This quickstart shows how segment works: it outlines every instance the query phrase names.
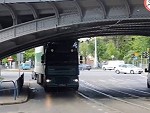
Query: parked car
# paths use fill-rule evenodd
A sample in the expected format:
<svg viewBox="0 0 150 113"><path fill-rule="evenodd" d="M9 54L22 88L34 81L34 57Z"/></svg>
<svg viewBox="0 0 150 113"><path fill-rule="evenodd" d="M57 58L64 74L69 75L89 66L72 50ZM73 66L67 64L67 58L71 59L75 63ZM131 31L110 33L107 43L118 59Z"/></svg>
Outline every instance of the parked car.
<svg viewBox="0 0 150 113"><path fill-rule="evenodd" d="M21 66L22 69L25 70L30 70L31 68L30 64L23 63Z"/></svg>
<svg viewBox="0 0 150 113"><path fill-rule="evenodd" d="M90 65L86 64L80 64L79 66L79 70L90 70L92 67Z"/></svg>
<svg viewBox="0 0 150 113"><path fill-rule="evenodd" d="M119 66L115 68L115 71L117 74L122 73L126 73L124 74L128 73L135 74L136 73L141 74L143 71L143 69L135 66L131 64L121 64L123 65L119 65Z"/></svg>

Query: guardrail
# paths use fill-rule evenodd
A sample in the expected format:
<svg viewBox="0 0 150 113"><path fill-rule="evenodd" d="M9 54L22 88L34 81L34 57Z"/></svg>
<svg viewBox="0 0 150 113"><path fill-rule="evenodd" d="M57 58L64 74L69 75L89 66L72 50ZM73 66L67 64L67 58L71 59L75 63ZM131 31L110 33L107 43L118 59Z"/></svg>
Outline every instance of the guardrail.
<svg viewBox="0 0 150 113"><path fill-rule="evenodd" d="M17 84L13 81L12 80L8 81L7 80L5 81L4 79L2 82L1 80L0 87L0 92L5 91L14 90L14 100L16 100L16 98L18 95L18 91ZM13 83L14 88L13 86L13 88L1 89L1 87L3 83Z"/></svg>
<svg viewBox="0 0 150 113"><path fill-rule="evenodd" d="M12 80L4 80L0 81L0 92L13 90L14 94L13 93L14 99L15 101L16 99L19 95L20 91L21 92L24 82L24 72L15 82ZM12 83L13 85L13 87L11 88L2 89L2 84L5 83Z"/></svg>

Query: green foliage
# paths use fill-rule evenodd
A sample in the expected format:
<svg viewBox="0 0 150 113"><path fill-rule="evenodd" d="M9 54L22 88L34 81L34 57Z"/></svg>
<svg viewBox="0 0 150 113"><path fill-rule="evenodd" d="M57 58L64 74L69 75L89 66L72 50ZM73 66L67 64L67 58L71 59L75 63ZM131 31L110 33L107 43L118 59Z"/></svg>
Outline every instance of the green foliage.
<svg viewBox="0 0 150 113"><path fill-rule="evenodd" d="M101 39L101 37L97 37L97 50L98 60L101 61L99 60L105 58L104 53L105 55L106 48L104 40ZM89 53L94 57L94 53L95 49L94 39L92 39L89 43L89 47L88 45L89 49Z"/></svg>
<svg viewBox="0 0 150 113"><path fill-rule="evenodd" d="M35 55L34 50L35 49L30 49L26 51L25 50L24 58L25 60L29 60L30 59L34 60Z"/></svg>
<svg viewBox="0 0 150 113"><path fill-rule="evenodd" d="M127 63L132 63L132 59L133 61L132 56L132 55L134 52L135 51L131 50L130 51L129 50L125 56L124 56L123 60Z"/></svg>
<svg viewBox="0 0 150 113"><path fill-rule="evenodd" d="M87 57L89 53L88 47L89 49L88 44L89 46L88 42L85 41L85 42L80 43L79 47L80 55L82 55L84 57L85 63L87 61Z"/></svg>
<svg viewBox="0 0 150 113"><path fill-rule="evenodd" d="M1 61L4 63L8 63L8 62L7 58L5 58Z"/></svg>
<svg viewBox="0 0 150 113"><path fill-rule="evenodd" d="M107 47L106 52L107 56L108 54L107 59L111 59L111 56L114 56L115 59L118 59L119 53L119 52L115 46L114 42L111 40L106 44L106 49Z"/></svg>
<svg viewBox="0 0 150 113"><path fill-rule="evenodd" d="M3 80L5 78L0 77L0 80Z"/></svg>
<svg viewBox="0 0 150 113"><path fill-rule="evenodd" d="M138 58L136 59L140 59L142 52L147 51L147 48L150 48L150 39L149 37L141 36L108 36L106 37L97 37L97 51L98 59L99 61L104 60L110 60L112 55L114 56L114 59L124 60L128 63L131 63L133 59L132 56L134 53L138 53L140 55L136 57ZM84 55L82 56L92 55L94 58L94 39L93 39L88 42L90 43L82 43L80 47L80 52Z"/></svg>

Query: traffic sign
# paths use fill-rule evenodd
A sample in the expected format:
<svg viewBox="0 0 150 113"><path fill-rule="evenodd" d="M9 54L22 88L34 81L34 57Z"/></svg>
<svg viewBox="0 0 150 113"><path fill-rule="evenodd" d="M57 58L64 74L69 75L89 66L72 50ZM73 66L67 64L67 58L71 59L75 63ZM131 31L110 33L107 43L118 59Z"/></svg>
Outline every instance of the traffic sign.
<svg viewBox="0 0 150 113"><path fill-rule="evenodd" d="M11 56L6 59L9 61L13 61L13 60L12 56Z"/></svg>
<svg viewBox="0 0 150 113"><path fill-rule="evenodd" d="M144 5L147 10L150 11L150 0L144 0Z"/></svg>
<svg viewBox="0 0 150 113"><path fill-rule="evenodd" d="M138 57L140 55L138 54L140 53L136 52L135 51L134 56Z"/></svg>

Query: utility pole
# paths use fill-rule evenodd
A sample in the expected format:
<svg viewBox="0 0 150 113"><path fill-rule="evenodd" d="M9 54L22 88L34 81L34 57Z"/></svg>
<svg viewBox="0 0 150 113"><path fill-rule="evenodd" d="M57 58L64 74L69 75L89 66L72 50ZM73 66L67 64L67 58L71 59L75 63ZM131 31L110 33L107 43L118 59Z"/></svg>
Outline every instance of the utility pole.
<svg viewBox="0 0 150 113"><path fill-rule="evenodd" d="M97 68L98 66L97 51L97 42L96 37L94 37L95 41L95 49L94 62L94 68Z"/></svg>
<svg viewBox="0 0 150 113"><path fill-rule="evenodd" d="M22 53L18 53L17 56L18 66L19 78L21 75L21 62L23 62L23 57L25 56L23 56L25 52L20 52Z"/></svg>
<svg viewBox="0 0 150 113"><path fill-rule="evenodd" d="M141 54L141 68L143 68L143 58Z"/></svg>

